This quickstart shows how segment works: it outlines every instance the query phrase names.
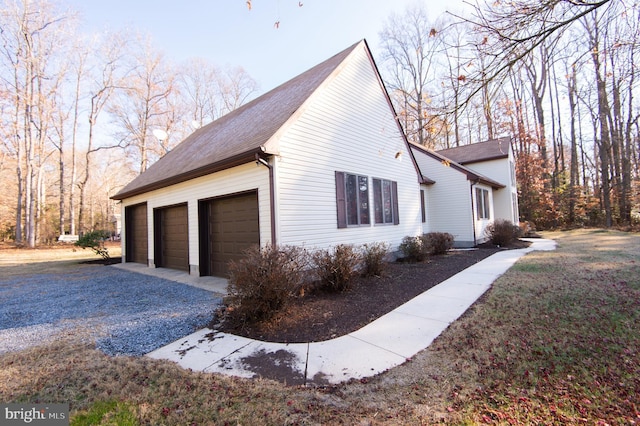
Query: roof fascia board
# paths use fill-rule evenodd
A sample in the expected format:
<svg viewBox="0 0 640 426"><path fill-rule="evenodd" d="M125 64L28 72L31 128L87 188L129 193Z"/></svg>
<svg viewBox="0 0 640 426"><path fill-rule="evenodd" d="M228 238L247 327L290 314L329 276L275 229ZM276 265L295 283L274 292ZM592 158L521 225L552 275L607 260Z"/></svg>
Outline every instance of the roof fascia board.
<svg viewBox="0 0 640 426"><path fill-rule="evenodd" d="M166 179L149 184L126 192L118 193L110 198L116 200L121 200L145 193L163 188L197 178L255 161L255 154L263 154L261 149L255 150L255 149L215 163Z"/></svg>
<svg viewBox="0 0 640 426"><path fill-rule="evenodd" d="M471 181L481 182L482 183L492 187L494 189L498 189L505 188L506 186L498 182L483 176L474 172L468 168L454 161L449 159L442 155L418 145L412 142L411 147L416 149L428 156L442 163L442 164L452 168L466 175L467 179Z"/></svg>

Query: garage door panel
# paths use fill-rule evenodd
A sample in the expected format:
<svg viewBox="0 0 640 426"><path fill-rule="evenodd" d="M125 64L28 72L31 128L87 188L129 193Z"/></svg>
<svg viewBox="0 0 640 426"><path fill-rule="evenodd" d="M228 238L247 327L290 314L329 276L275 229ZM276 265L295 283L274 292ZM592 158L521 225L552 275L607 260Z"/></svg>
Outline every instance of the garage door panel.
<svg viewBox="0 0 640 426"><path fill-rule="evenodd" d="M155 262L162 267L189 271L188 250L188 210L187 205L179 205L160 209L157 218L160 222L158 227L160 235L157 241L160 245L158 252L160 258Z"/></svg>
<svg viewBox="0 0 640 426"><path fill-rule="evenodd" d="M126 261L138 263L147 264L148 260L148 233L147 204L142 204L138 205L125 207L125 214L126 228L125 232L126 244Z"/></svg>
<svg viewBox="0 0 640 426"><path fill-rule="evenodd" d="M209 275L228 276L228 262L241 259L244 251L252 245L259 244L259 217L257 193L253 193L207 201L207 224L209 231L207 235L207 252L208 271Z"/></svg>

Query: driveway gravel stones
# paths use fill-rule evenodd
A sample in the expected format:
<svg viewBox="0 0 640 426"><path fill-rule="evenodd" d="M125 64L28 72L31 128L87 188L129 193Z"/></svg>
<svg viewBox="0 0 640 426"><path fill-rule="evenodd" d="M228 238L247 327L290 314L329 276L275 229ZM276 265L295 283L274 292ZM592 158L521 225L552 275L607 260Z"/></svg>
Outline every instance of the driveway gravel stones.
<svg viewBox="0 0 640 426"><path fill-rule="evenodd" d="M63 274L38 274L7 278L0 277L0 353L21 350L64 335L73 335L94 341L99 349L110 355L143 355L206 326L213 317L213 313L223 300L215 293L164 279L101 265L80 265L76 271Z"/></svg>

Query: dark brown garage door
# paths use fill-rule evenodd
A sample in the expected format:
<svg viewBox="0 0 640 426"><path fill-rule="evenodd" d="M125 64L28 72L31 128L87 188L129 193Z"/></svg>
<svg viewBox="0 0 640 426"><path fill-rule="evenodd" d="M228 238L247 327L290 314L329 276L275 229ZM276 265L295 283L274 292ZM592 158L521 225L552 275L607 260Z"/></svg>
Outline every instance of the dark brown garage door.
<svg viewBox="0 0 640 426"><path fill-rule="evenodd" d="M125 207L125 252L125 261L145 264L148 264L148 237L147 204L136 205Z"/></svg>
<svg viewBox="0 0 640 426"><path fill-rule="evenodd" d="M242 259L243 251L252 245L260 243L259 226L259 217L257 192L250 193L211 200L201 201L200 206L201 223L200 236L201 266L203 275L228 276L228 261Z"/></svg>
<svg viewBox="0 0 640 426"><path fill-rule="evenodd" d="M156 266L189 271L188 244L188 209L186 204L175 206L162 208L154 210L155 248L155 262Z"/></svg>

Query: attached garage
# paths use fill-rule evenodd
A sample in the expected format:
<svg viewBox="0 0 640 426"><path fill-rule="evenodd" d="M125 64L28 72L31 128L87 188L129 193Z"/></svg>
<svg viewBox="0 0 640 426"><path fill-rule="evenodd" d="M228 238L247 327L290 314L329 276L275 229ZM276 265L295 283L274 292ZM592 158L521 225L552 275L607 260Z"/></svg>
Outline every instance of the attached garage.
<svg viewBox="0 0 640 426"><path fill-rule="evenodd" d="M258 197L257 190L251 192L224 197L199 201L200 239L200 267L201 275L208 275L224 277L228 276L228 261L241 259L244 251L252 245L260 243Z"/></svg>
<svg viewBox="0 0 640 426"><path fill-rule="evenodd" d="M125 261L139 263L148 265L148 231L147 208L147 203L125 207L125 232L126 236Z"/></svg>
<svg viewBox="0 0 640 426"><path fill-rule="evenodd" d="M155 266L181 270L189 271L188 221L188 208L187 204L179 205L154 209L154 238L155 242L154 253Z"/></svg>

